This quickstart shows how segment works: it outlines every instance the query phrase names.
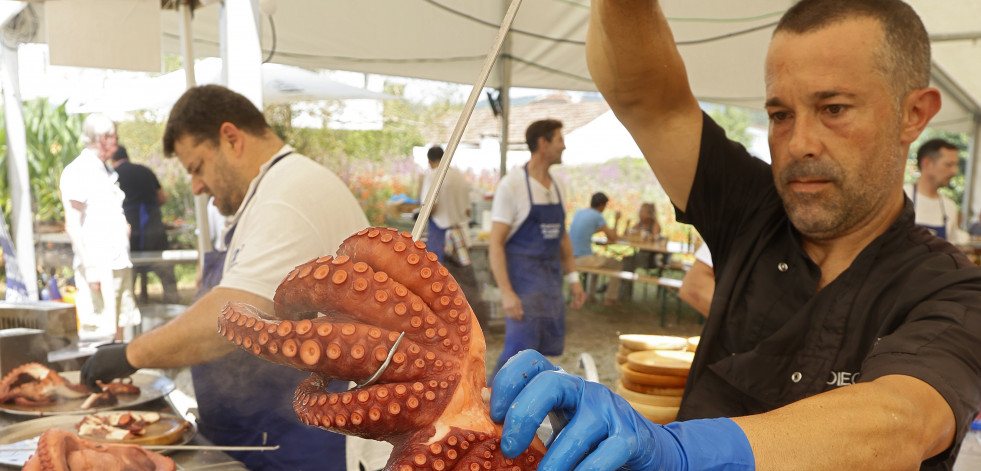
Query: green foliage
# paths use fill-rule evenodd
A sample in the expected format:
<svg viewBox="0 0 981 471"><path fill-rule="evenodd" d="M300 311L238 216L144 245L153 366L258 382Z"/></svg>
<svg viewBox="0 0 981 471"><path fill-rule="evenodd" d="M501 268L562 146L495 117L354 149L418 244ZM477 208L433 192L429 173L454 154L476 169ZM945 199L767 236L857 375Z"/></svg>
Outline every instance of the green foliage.
<svg viewBox="0 0 981 471"><path fill-rule="evenodd" d="M556 167L554 171L557 177L563 181L570 194L563 197L567 212L567 223L571 222L572 216L576 210L589 207L590 197L597 192L604 192L610 199L604 214L611 228L618 210L621 214L620 225L616 228L621 234L638 220L638 212L642 203L649 202L654 203L658 220L662 228L662 233L673 241L686 241L693 229L689 225L678 222L675 218L674 208L647 162L640 158L621 158L611 160L604 163Z"/></svg>
<svg viewBox="0 0 981 471"><path fill-rule="evenodd" d="M747 129L753 122L750 111L743 108L731 106L720 106L709 112L710 117L726 131L728 138L737 142L748 148L752 142L752 136L748 133Z"/></svg>
<svg viewBox="0 0 981 471"><path fill-rule="evenodd" d="M59 197L58 188L62 171L80 152L82 148L80 140L82 116L67 114L64 105L52 105L45 99L37 99L23 103L27 152L27 162L32 201L32 210L36 220L43 223L64 221L64 211ZM6 137L4 133L2 141L3 154L0 158L0 194L9 195L7 167ZM9 219L12 206L8 196L1 201L4 217Z"/></svg>

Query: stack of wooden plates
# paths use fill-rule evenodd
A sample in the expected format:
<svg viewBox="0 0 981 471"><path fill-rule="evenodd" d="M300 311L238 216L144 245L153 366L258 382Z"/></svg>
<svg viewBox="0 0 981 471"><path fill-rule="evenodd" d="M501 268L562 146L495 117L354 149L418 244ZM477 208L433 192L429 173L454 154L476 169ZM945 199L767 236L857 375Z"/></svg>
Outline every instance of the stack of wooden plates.
<svg viewBox="0 0 981 471"><path fill-rule="evenodd" d="M622 335L620 351L617 356L617 367L620 373L620 379L616 385L616 392L625 398L638 412L655 423L665 424L675 420L694 353L686 350L688 343L688 338L646 335Z"/></svg>

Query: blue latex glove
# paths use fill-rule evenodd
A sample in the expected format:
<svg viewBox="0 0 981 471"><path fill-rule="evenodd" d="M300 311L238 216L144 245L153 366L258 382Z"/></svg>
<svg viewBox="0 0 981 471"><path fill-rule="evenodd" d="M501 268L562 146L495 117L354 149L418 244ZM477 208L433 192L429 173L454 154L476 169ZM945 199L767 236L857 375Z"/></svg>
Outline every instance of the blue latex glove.
<svg viewBox="0 0 981 471"><path fill-rule="evenodd" d="M755 468L753 453L745 434L732 420L726 418L677 422L664 426L654 424L635 411L625 400L602 385L562 372L536 351L526 349L510 359L494 379L491 397L491 419L503 423L501 449L505 456L513 458L525 450L534 438L539 425L550 411L557 411L568 417L568 424L557 436L539 466L539 471L564 470L751 470Z"/></svg>

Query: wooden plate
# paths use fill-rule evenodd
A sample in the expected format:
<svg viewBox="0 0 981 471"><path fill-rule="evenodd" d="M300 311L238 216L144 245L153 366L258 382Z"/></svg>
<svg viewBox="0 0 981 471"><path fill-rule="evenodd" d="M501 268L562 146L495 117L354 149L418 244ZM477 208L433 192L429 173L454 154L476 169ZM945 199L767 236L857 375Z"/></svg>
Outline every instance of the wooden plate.
<svg viewBox="0 0 981 471"><path fill-rule="evenodd" d="M669 407L655 406L628 401L633 408L643 416L652 422L663 425L672 422L676 419L679 408L677 407Z"/></svg>
<svg viewBox="0 0 981 471"><path fill-rule="evenodd" d="M680 337L656 335L634 334L625 334L619 336L620 344L628 348L635 350L681 350L685 348L687 344L687 339Z"/></svg>
<svg viewBox="0 0 981 471"><path fill-rule="evenodd" d="M673 388L683 388L687 380L687 376L671 375L661 375L637 372L625 365L620 365L618 368L622 378L634 383L649 386Z"/></svg>
<svg viewBox="0 0 981 471"><path fill-rule="evenodd" d="M94 441L104 441L116 443L130 443L142 445L170 445L180 440L184 435L188 428L193 427L190 422L180 417L170 414L160 414L160 420L145 427L145 432L142 436L126 440L116 440L101 438L79 434L83 438ZM107 416L128 413L133 411L109 411L91 415ZM83 416L76 424L82 420ZM143 413L143 411L135 411Z"/></svg>
<svg viewBox="0 0 981 471"><path fill-rule="evenodd" d="M627 356L619 353L616 356L616 361L617 365L621 365L627 363Z"/></svg>
<svg viewBox="0 0 981 471"><path fill-rule="evenodd" d="M618 355L622 355L625 356L636 351L640 351L625 346L621 344L618 350Z"/></svg>
<svg viewBox="0 0 981 471"><path fill-rule="evenodd" d="M687 376L694 356L693 352L674 350L653 350L649 351L641 351L632 353L627 356L627 365L633 370L640 373L666 375Z"/></svg>
<svg viewBox="0 0 981 471"><path fill-rule="evenodd" d="M668 407L676 407L680 406L681 400L681 396L668 396L645 394L640 393L626 389L620 381L617 380L615 392L630 402L655 406Z"/></svg>
<svg viewBox="0 0 981 471"><path fill-rule="evenodd" d="M59 428L78 434L74 426L84 418L80 415L55 415L20 422L0 429L0 464L12 466L22 466L35 451L40 435L49 428ZM172 414L161 414L161 421L146 427L147 434L136 440L100 440L89 437L82 437L90 440L146 445L181 445L190 442L197 432L194 424ZM162 451L165 455L169 451Z"/></svg>
<svg viewBox="0 0 981 471"><path fill-rule="evenodd" d="M625 378L620 378L618 384L622 384L624 388L638 393L650 395L682 397L684 391L684 387L663 387L643 385L632 382Z"/></svg>

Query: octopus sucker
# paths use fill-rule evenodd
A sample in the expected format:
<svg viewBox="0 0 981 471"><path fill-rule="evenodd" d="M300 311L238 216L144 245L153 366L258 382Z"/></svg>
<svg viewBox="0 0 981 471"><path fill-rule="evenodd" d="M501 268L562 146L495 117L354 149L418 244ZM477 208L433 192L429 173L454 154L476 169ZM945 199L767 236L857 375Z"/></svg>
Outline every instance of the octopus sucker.
<svg viewBox="0 0 981 471"><path fill-rule="evenodd" d="M299 384L292 400L297 418L304 423L341 433L387 441L395 446L385 470L430 470L536 469L545 449L537 439L519 459L508 460L499 452L500 427L492 422L480 391L485 390L484 337L458 283L422 242L413 241L410 233L377 227L363 230L345 240L333 255L318 257L291 270L275 292L273 312L268 314L246 304L232 303L222 308L218 329L223 336L263 359L311 372L310 376ZM325 387L333 379L362 384L343 393L328 392Z"/></svg>

